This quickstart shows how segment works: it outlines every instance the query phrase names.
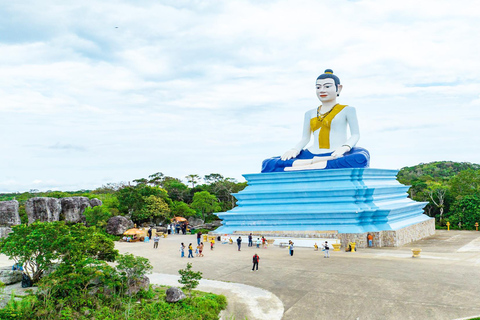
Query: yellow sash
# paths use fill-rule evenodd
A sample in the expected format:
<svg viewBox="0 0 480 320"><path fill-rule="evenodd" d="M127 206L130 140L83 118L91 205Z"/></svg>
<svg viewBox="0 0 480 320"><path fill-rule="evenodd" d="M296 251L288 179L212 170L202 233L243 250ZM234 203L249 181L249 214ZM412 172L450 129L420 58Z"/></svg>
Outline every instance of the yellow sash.
<svg viewBox="0 0 480 320"><path fill-rule="evenodd" d="M321 115L310 119L310 125L311 133L321 128L319 132L319 149L330 149L330 141L329 137L330 133L331 122L336 115L344 109L348 105L342 105L336 104L326 116L322 117Z"/></svg>

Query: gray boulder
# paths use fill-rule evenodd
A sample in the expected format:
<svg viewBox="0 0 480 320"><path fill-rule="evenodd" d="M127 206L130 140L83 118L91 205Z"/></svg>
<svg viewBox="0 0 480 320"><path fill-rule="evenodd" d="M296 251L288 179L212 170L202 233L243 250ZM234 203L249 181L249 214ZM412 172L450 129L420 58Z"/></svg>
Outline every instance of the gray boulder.
<svg viewBox="0 0 480 320"><path fill-rule="evenodd" d="M80 222L84 222L85 220L84 212L87 207L91 208L90 201L87 197L68 197L61 199L61 207L62 209L61 214L62 220L69 222L77 223Z"/></svg>
<svg viewBox="0 0 480 320"><path fill-rule="evenodd" d="M30 199L26 201L25 205L25 209L28 217L28 223L30 224L38 220L43 222L47 222L58 221L61 210L61 203L59 199L46 197L36 197Z"/></svg>
<svg viewBox="0 0 480 320"><path fill-rule="evenodd" d="M8 234L12 232L12 229L9 227L0 227L0 238L5 238L9 235Z"/></svg>
<svg viewBox="0 0 480 320"><path fill-rule="evenodd" d="M113 235L121 235L127 230L131 228L133 228L134 225L132 221L123 216L117 216L110 218L107 223L106 232Z"/></svg>
<svg viewBox="0 0 480 320"><path fill-rule="evenodd" d="M13 200L9 201L0 201L0 226L10 226L17 225L21 224L21 222L19 214L19 204L17 200Z"/></svg>
<svg viewBox="0 0 480 320"><path fill-rule="evenodd" d="M16 270L12 270L12 267L1 267L0 270L0 281L4 283L6 285L14 284L20 282L22 279L22 271Z"/></svg>
<svg viewBox="0 0 480 320"><path fill-rule="evenodd" d="M141 277L143 278L137 279L133 279L129 281L128 286L127 293L128 295L132 295L137 293L142 290L148 290L150 283L150 279L146 276Z"/></svg>
<svg viewBox="0 0 480 320"><path fill-rule="evenodd" d="M202 219L194 217L190 217L189 219L188 217L188 221L190 226L195 226L193 227L197 226L205 224L204 223L204 221Z"/></svg>
<svg viewBox="0 0 480 320"><path fill-rule="evenodd" d="M215 227L220 227L222 224L222 220L215 220L213 221L212 222L212 226Z"/></svg>
<svg viewBox="0 0 480 320"><path fill-rule="evenodd" d="M186 298L186 296L181 289L180 289L176 287L170 287L166 292L166 301L170 303L174 303L182 300Z"/></svg>
<svg viewBox="0 0 480 320"><path fill-rule="evenodd" d="M89 202L91 207L102 206L103 202L102 204L102 201L96 198L92 199L90 199Z"/></svg>

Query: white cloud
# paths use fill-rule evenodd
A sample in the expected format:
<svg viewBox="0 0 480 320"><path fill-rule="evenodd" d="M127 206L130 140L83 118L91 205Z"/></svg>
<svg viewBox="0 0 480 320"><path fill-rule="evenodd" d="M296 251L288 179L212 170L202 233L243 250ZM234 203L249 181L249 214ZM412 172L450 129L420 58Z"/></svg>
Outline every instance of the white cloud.
<svg viewBox="0 0 480 320"><path fill-rule="evenodd" d="M314 93L314 80L325 68L333 68L345 86L340 101L355 106L360 120L362 137L359 144L372 152L372 166L397 168L435 160L448 160L480 162L480 153L473 146L480 142L478 136L480 73L480 43L474 40L480 29L479 14L473 9L476 2L422 1L383 2L379 1L217 1L165 1L154 3L147 1L86 1L79 5L56 1L9 3L0 8L0 16L11 17L0 22L0 73L0 191L30 190L35 179L43 182L35 188L68 189L93 188L107 182L127 181L160 171L181 178L190 173L206 174L217 172L240 179L242 173L258 172L263 158L280 154L299 140L304 111L319 105Z"/></svg>

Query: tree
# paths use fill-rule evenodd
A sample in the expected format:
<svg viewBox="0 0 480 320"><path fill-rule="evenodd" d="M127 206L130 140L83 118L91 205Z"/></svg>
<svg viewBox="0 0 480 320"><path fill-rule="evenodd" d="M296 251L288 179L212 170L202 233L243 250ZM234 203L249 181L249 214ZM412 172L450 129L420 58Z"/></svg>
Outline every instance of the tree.
<svg viewBox="0 0 480 320"><path fill-rule="evenodd" d="M111 212L104 206L98 206L91 208L87 207L84 212L86 219L87 224L90 226L95 226L99 228L103 228L106 227L108 219L112 216Z"/></svg>
<svg viewBox="0 0 480 320"><path fill-rule="evenodd" d="M459 172L456 176L451 179L450 184L451 192L456 198L460 198L464 196L471 195L480 194L480 169L474 170L470 169Z"/></svg>
<svg viewBox="0 0 480 320"><path fill-rule="evenodd" d="M201 214L203 219L205 220L206 214L210 214L216 212L220 212L221 208L216 197L207 191L202 191L194 194L193 200L191 205L190 205L192 209L198 210Z"/></svg>
<svg viewBox="0 0 480 320"><path fill-rule="evenodd" d="M90 257L96 259L108 261L114 261L118 252L114 247L114 243L101 233L97 232L95 228L88 228L81 224L67 225L63 222L34 222L33 224L27 225L19 225L12 227L13 232L8 237L3 239L0 243L0 252L8 256L16 262L22 264L27 275L29 275L33 282L38 282L46 270L50 268L56 263L68 262L70 263Z"/></svg>
<svg viewBox="0 0 480 320"><path fill-rule="evenodd" d="M164 174L161 172L157 172L157 173L150 175L149 175L148 179L149 177L148 183L153 185L155 186L159 186L161 185L163 180L164 180Z"/></svg>
<svg viewBox="0 0 480 320"><path fill-rule="evenodd" d="M137 257L132 254L127 253L118 256L117 261L118 264L116 268L124 278L127 284L131 285L137 281L142 279L146 274L151 272L153 268L148 259L143 257Z"/></svg>
<svg viewBox="0 0 480 320"><path fill-rule="evenodd" d="M132 219L136 221L142 222L147 221L152 222L150 221L156 220L157 223L159 219L160 220L164 220L168 218L171 211L167 203L160 197L153 195L144 198L145 205L143 210L139 211L132 215Z"/></svg>
<svg viewBox="0 0 480 320"><path fill-rule="evenodd" d="M473 229L476 222L480 222L480 195L467 195L458 200L452 205L450 218L449 216L448 220L452 226L456 226L460 222L465 228L469 229Z"/></svg>
<svg viewBox="0 0 480 320"><path fill-rule="evenodd" d="M167 191L169 198L170 198L174 201L187 201L191 199L189 195L189 190L188 186L181 182L181 180L176 178L170 177L165 177L165 178L162 183L162 187Z"/></svg>
<svg viewBox="0 0 480 320"><path fill-rule="evenodd" d="M208 175L205 175L204 177L204 181L208 184L213 183L224 180L224 176L218 173L212 173Z"/></svg>
<svg viewBox="0 0 480 320"><path fill-rule="evenodd" d="M192 188L194 188L197 183L198 185L198 183L200 179L200 177L196 174L191 174L184 177L186 178L188 182L192 184Z"/></svg>
<svg viewBox="0 0 480 320"><path fill-rule="evenodd" d="M444 220L443 219L445 196L448 189L447 187L442 185L439 183L434 182L429 186L428 190L428 194L430 198L430 199L433 203L439 210L439 221L440 223Z"/></svg>
<svg viewBox="0 0 480 320"><path fill-rule="evenodd" d="M189 207L186 203L178 201L174 201L173 204L172 208L172 212L171 212L173 216L189 217L194 216L196 215L196 211Z"/></svg>
<svg viewBox="0 0 480 320"><path fill-rule="evenodd" d="M181 276L181 278L177 281L182 284L183 284L183 289L187 291L190 297L191 297L191 291L198 286L199 282L202 278L202 272L193 272L191 263L187 263L187 265L186 269L181 269L178 271Z"/></svg>
<svg viewBox="0 0 480 320"><path fill-rule="evenodd" d="M149 210L147 207L147 202L148 197L153 195L162 199L170 206L173 202L168 197L167 191L159 187L155 187L144 184L140 184L135 186L126 186L117 192L118 206L119 211L125 215L131 215L133 221L137 223L149 220L149 216L145 214Z"/></svg>

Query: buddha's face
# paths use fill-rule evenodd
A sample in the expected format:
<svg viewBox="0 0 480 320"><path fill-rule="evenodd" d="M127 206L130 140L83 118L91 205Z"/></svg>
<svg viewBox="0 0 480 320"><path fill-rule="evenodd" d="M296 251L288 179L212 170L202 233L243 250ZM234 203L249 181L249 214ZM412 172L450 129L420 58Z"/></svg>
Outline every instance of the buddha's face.
<svg viewBox="0 0 480 320"><path fill-rule="evenodd" d="M338 86L338 92L337 90L334 79L330 78L326 78L324 79L318 79L316 83L316 92L317 96L322 103L335 101L337 97L341 90L341 85Z"/></svg>

